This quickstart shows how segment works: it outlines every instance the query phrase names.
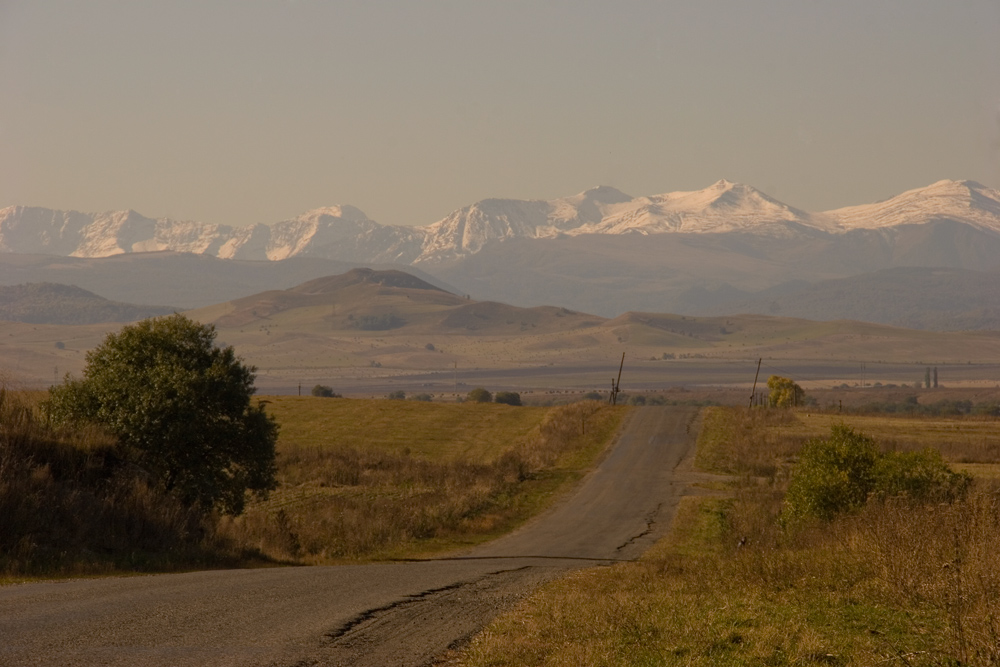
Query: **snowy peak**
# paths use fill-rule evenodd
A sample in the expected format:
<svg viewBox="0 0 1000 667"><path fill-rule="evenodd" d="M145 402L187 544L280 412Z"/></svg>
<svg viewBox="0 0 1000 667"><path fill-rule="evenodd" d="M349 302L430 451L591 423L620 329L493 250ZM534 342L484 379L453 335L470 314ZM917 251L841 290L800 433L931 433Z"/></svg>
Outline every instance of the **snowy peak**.
<svg viewBox="0 0 1000 667"><path fill-rule="evenodd" d="M124 253L168 250L204 254L233 259L278 260L298 256L313 256L347 261L407 264L448 262L474 255L488 245L516 238L539 239L592 234L716 234L736 232L769 237L793 237L804 234L842 234L858 229L879 229L949 220L1000 235L1000 191L972 181L942 181L900 194L882 202L811 214L785 204L748 185L721 180L703 189L633 197L609 186L598 186L571 196L548 200L486 199L457 210L436 223L421 227L379 225L358 208L346 205L317 208L275 224L238 227L146 217L132 210L93 214L17 206L0 209L0 252L102 257Z"/></svg>
<svg viewBox="0 0 1000 667"><path fill-rule="evenodd" d="M599 224L582 229L579 233L640 233L644 234L665 233L715 233L748 230L760 233L789 234L788 222L813 227L809 214L786 205L749 186L725 180L721 180L702 190L675 192L634 199L621 205L610 215L601 220Z"/></svg>
<svg viewBox="0 0 1000 667"><path fill-rule="evenodd" d="M909 224L921 224L946 219L956 221L989 231L1000 232L1000 191L969 180L942 180L928 186L907 191L884 201L866 205L847 207L823 213L843 229L874 229Z"/></svg>

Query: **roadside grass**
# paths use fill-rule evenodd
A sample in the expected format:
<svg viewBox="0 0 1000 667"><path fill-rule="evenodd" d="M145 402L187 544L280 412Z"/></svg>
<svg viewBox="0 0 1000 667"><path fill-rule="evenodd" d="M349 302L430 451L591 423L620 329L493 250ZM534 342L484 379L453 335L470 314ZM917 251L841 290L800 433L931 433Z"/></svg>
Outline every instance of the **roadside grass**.
<svg viewBox="0 0 1000 667"><path fill-rule="evenodd" d="M288 397L273 399L269 407L282 426L279 442L279 489L265 502L252 503L242 517L222 517L219 532L236 543L253 548L272 559L308 563L326 563L375 558L404 558L478 543L511 529L539 511L550 499L584 475L613 437L627 409L586 402L551 408L516 407L492 404L433 404L403 401Z"/></svg>
<svg viewBox="0 0 1000 667"><path fill-rule="evenodd" d="M996 665L1000 659L1000 484L979 477L966 499L945 505L918 505L902 499L868 503L860 512L790 530L780 523L784 493L798 446L813 429L827 436L806 413L707 408L699 438L697 464L734 475L728 498L685 497L668 536L636 562L581 571L547 586L486 629L451 663L474 667L506 665ZM894 430L890 419L878 426L917 447L930 440L908 419ZM959 436L955 452L966 451Z"/></svg>
<svg viewBox="0 0 1000 667"><path fill-rule="evenodd" d="M406 557L482 541L512 528L534 514L590 468L614 436L628 409L588 402L552 408L397 401L283 397L262 398L282 426L278 447L278 488L267 501L251 501L241 517L202 515L146 481L143 471L121 459L113 439L95 429L55 431L37 416L36 408L44 393L0 390L0 584L44 578L302 563L329 563L376 558Z"/></svg>

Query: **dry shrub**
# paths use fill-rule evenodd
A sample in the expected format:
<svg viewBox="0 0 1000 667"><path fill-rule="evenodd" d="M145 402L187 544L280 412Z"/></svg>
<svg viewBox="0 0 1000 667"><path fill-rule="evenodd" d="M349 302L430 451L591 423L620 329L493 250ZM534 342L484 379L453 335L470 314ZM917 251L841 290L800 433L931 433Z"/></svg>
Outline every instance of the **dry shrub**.
<svg viewBox="0 0 1000 667"><path fill-rule="evenodd" d="M949 504L919 506L902 501L873 504L857 519L851 546L857 553L868 554L875 568L881 589L891 601L903 600L914 605L926 605L945 613L949 623L951 646L941 648L965 665L1000 665L1000 499L995 489L979 487L963 500Z"/></svg>

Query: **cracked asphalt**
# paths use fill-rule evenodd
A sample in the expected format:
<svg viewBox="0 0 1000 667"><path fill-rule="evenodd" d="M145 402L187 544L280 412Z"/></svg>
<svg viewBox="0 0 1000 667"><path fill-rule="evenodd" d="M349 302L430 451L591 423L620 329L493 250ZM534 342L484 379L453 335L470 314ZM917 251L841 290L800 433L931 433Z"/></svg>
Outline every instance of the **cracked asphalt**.
<svg viewBox="0 0 1000 667"><path fill-rule="evenodd" d="M450 557L431 560L330 567L275 568L51 582L0 587L0 665L131 666L238 665L282 667L324 665L425 666L462 645L491 620L545 582L574 569L634 559L665 534L681 497L700 476L691 471L697 409L682 407L646 407L635 410L600 466L556 506L510 535Z"/></svg>

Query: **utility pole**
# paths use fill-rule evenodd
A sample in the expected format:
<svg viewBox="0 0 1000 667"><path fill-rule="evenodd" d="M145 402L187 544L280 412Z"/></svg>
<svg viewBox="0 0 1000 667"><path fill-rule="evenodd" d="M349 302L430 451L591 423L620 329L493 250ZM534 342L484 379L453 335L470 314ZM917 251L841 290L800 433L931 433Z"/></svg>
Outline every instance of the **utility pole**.
<svg viewBox="0 0 1000 667"><path fill-rule="evenodd" d="M759 377L759 371L761 366L762 358L759 358L754 381L750 398L748 409L752 409L756 387L757 382Z"/></svg>
<svg viewBox="0 0 1000 667"><path fill-rule="evenodd" d="M623 352L622 359L620 365L617 381L613 379L612 384L612 388L610 400L610 405L616 405L617 396L620 391L620 381L624 362L625 358L625 352Z"/></svg>

